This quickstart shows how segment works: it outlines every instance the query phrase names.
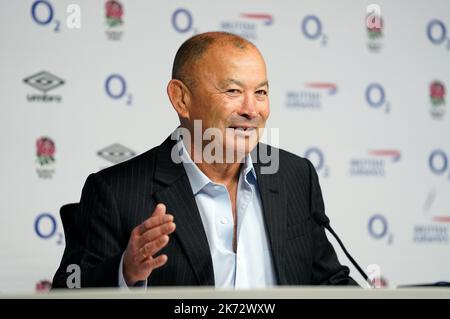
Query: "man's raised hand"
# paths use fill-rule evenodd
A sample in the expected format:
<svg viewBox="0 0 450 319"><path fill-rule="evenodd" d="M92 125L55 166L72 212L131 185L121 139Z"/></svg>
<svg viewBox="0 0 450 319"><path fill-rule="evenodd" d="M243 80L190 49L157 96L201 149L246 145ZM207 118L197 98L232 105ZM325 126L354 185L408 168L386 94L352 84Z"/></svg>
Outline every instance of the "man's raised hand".
<svg viewBox="0 0 450 319"><path fill-rule="evenodd" d="M159 203L155 208L151 216L141 224L135 227L132 232L126 249L124 253L123 262L123 276L128 286L132 286L139 281L147 280L153 270L164 265L168 258L165 254L154 256L169 243L169 234L175 231L176 227L172 215L166 213L166 205Z"/></svg>

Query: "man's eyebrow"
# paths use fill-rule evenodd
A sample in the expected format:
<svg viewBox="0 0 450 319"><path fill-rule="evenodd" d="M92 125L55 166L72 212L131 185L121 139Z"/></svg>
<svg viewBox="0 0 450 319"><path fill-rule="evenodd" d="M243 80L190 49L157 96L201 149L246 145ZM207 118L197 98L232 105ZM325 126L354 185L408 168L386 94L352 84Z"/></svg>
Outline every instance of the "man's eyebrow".
<svg viewBox="0 0 450 319"><path fill-rule="evenodd" d="M257 84L257 88L259 88L265 86L269 87L269 85L268 80L266 80L262 82L258 85Z"/></svg>
<svg viewBox="0 0 450 319"><path fill-rule="evenodd" d="M228 84L235 84L241 87L242 87L246 86L240 81L235 79L229 78L231 79L227 79L221 83L223 85L221 86L226 86ZM266 80L255 86L258 88L265 86L269 87L268 86L268 80Z"/></svg>
<svg viewBox="0 0 450 319"><path fill-rule="evenodd" d="M231 78L229 79L224 80L221 84L223 85L221 86L225 86L229 84L235 84L239 86L244 87L244 85L241 81L234 79Z"/></svg>

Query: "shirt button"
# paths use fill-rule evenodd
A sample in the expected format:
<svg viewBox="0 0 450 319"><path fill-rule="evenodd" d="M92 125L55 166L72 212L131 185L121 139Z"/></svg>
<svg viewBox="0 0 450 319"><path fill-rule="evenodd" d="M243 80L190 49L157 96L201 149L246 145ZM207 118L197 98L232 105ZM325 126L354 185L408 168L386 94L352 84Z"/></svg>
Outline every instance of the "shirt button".
<svg viewBox="0 0 450 319"><path fill-rule="evenodd" d="M228 221L227 218L223 217L220 221L221 224L227 224Z"/></svg>

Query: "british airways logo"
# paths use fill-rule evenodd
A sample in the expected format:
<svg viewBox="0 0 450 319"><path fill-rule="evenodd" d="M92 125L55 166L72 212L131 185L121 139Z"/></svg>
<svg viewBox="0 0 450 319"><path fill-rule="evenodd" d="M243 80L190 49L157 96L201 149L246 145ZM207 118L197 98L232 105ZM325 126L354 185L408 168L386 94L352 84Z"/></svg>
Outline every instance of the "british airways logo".
<svg viewBox="0 0 450 319"><path fill-rule="evenodd" d="M305 87L313 89L322 90L323 90L329 95L333 95L337 93L337 86L335 83L317 82L313 82L311 83L307 83L306 82Z"/></svg>
<svg viewBox="0 0 450 319"><path fill-rule="evenodd" d="M441 213L447 209L446 201L439 201L439 199L445 198L445 194L439 196L437 190L433 188L427 194L423 208L424 215L427 221L414 225L412 230L413 232L413 241L416 243L436 244L449 243L449 232L450 214Z"/></svg>
<svg viewBox="0 0 450 319"><path fill-rule="evenodd" d="M369 151L369 155L371 155L376 157L389 159L393 162L397 162L401 159L401 155L400 151L391 149L381 149L379 150L373 150Z"/></svg>
<svg viewBox="0 0 450 319"><path fill-rule="evenodd" d="M224 20L220 22L220 29L223 31L233 33L243 37L249 40L254 41L258 39L259 31L259 26L269 27L274 23L274 19L272 15L264 13L241 13L237 19Z"/></svg>
<svg viewBox="0 0 450 319"><path fill-rule="evenodd" d="M269 26L273 24L273 16L269 14L253 13L244 13L240 16L243 18L257 20L262 21L264 25Z"/></svg>
<svg viewBox="0 0 450 319"><path fill-rule="evenodd" d="M446 215L441 215L443 216L435 216L431 219L433 219L433 221L441 223L450 223L450 216Z"/></svg>
<svg viewBox="0 0 450 319"><path fill-rule="evenodd" d="M385 176L386 172L386 164L390 162L391 163L397 163L401 160L401 155L400 151L393 149L378 149L374 150L370 150L367 156L350 159L350 167L349 171L350 175L355 176Z"/></svg>
<svg viewBox="0 0 450 319"><path fill-rule="evenodd" d="M303 89L297 90L290 90L286 92L286 101L285 103L287 107L303 108L310 109L321 109L323 105L323 100L329 97L334 96L338 93L338 88L337 84L330 82L308 82L304 84Z"/></svg>

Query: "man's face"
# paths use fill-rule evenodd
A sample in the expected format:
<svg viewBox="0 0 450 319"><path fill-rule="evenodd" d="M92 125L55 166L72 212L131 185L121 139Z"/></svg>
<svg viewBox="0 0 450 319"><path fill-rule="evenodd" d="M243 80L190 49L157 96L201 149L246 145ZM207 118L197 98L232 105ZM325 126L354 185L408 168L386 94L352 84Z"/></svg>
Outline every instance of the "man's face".
<svg viewBox="0 0 450 319"><path fill-rule="evenodd" d="M192 129L194 120L202 120L203 131L209 128L218 128L224 138L224 150L230 150L248 153L255 147L259 139L258 129L262 132L270 112L269 107L268 86L265 63L261 55L255 48L248 46L244 49L237 48L231 45L215 45L206 51L203 55L192 67L192 76L195 83L191 90L191 100L189 114L189 121Z"/></svg>

